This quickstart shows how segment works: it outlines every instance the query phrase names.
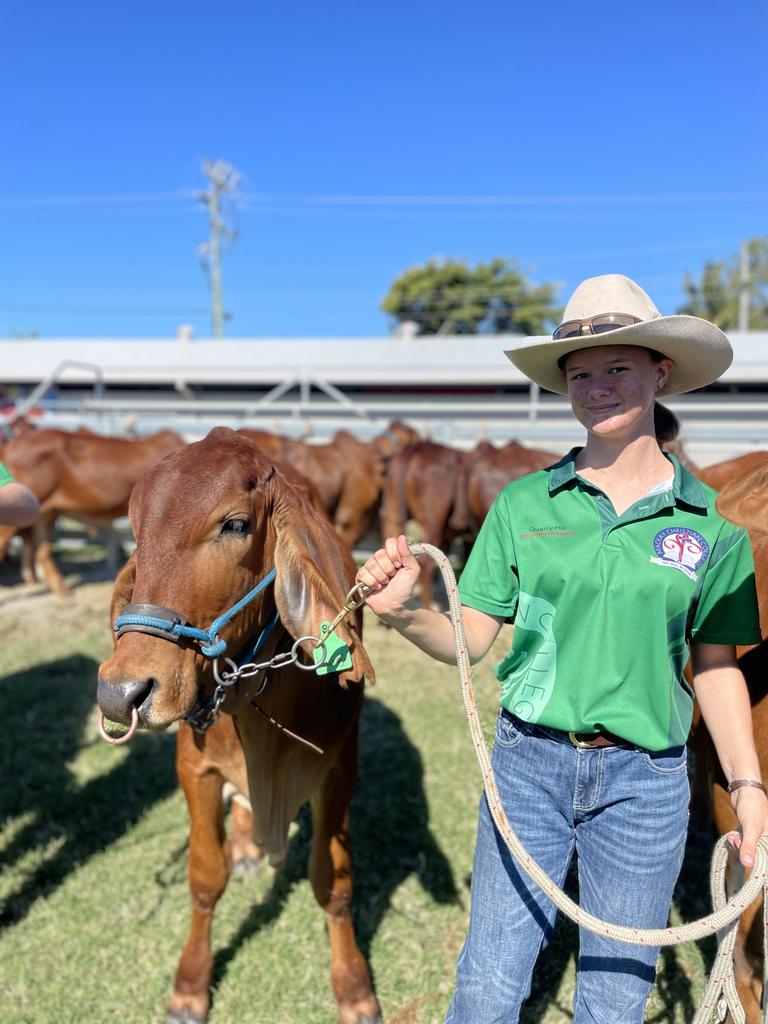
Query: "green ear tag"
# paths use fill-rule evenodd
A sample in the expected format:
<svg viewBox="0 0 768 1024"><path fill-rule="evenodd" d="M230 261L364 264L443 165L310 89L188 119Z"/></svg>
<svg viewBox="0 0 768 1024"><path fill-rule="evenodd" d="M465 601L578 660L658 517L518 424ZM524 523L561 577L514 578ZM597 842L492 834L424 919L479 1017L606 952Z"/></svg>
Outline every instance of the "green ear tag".
<svg viewBox="0 0 768 1024"><path fill-rule="evenodd" d="M323 660L323 647L319 645L314 649L312 656L316 666L316 675L322 675L340 672L352 668L352 658L347 644L334 633L327 635L330 624L327 620L320 625L320 638L325 644L325 659Z"/></svg>

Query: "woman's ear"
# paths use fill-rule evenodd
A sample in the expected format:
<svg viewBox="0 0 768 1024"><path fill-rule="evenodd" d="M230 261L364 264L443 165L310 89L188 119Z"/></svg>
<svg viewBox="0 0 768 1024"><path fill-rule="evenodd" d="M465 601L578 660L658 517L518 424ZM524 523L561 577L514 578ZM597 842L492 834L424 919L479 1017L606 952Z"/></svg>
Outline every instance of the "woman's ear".
<svg viewBox="0 0 768 1024"><path fill-rule="evenodd" d="M281 622L295 639L305 635L320 636L321 623L332 621L341 609L347 593L354 581L355 569L353 560L329 521L319 514L308 504L301 502L294 493L275 502L273 517L277 538L273 562L277 573L275 584L275 598ZM374 681L373 669L362 644L362 632L359 618L349 614L336 628L335 634L348 645L352 659L352 668L339 673L339 683Z"/></svg>
<svg viewBox="0 0 768 1024"><path fill-rule="evenodd" d="M661 393L664 389L674 368L674 363L670 358L665 358L656 364L657 382L657 393Z"/></svg>

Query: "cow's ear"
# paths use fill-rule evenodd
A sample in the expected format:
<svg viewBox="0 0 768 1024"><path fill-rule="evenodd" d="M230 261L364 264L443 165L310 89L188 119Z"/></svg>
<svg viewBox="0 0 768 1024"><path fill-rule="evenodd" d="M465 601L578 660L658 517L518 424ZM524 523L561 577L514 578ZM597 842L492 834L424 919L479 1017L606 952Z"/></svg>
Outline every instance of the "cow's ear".
<svg viewBox="0 0 768 1024"><path fill-rule="evenodd" d="M141 517L141 513L143 493L143 478L140 478L134 486L131 492L129 500L128 515L134 535L138 537L139 526Z"/></svg>
<svg viewBox="0 0 768 1024"><path fill-rule="evenodd" d="M124 607L131 602L135 582L136 570L136 556L134 552L119 572L115 580L112 594L110 610L110 624L114 622Z"/></svg>
<svg viewBox="0 0 768 1024"><path fill-rule="evenodd" d="M760 466L746 474L728 483L719 493L716 503L717 511L727 519L749 530L768 532L768 466Z"/></svg>
<svg viewBox="0 0 768 1024"><path fill-rule="evenodd" d="M274 505L273 520L277 536L274 559L277 574L275 582L275 598L281 621L295 639L305 635L320 636L320 623L332 620L340 610L349 589L354 581L355 567L350 553L336 533L331 523L308 504L301 501L291 489L292 493L278 497ZM352 668L339 673L339 681L345 687L349 681L374 683L374 672L362 643L361 616L349 615L340 623L335 632L349 647L352 658ZM309 643L305 646L309 653L313 645Z"/></svg>

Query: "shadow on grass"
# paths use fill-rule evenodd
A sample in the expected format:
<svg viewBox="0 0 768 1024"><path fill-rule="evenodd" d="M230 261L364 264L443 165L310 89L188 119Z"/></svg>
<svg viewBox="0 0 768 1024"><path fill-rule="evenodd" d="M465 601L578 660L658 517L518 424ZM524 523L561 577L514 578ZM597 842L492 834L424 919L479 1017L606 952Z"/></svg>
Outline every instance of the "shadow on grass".
<svg viewBox="0 0 768 1024"><path fill-rule="evenodd" d="M440 848L429 827L429 811L423 784L424 769L420 752L411 742L398 716L378 700L367 698L361 723L360 744L360 777L352 804L351 827L355 860L356 897L354 914L356 930L361 949L366 957L380 923L390 906L393 894L409 876L416 875L422 887L437 904L458 903L460 898L450 863Z"/></svg>
<svg viewBox="0 0 768 1024"><path fill-rule="evenodd" d="M410 875L417 875L423 887L437 903L456 902L459 898L450 864L429 829L429 813L423 786L423 767L420 753L409 739L398 716L375 699L368 697L364 704L360 730L360 766L358 783L351 810L351 833L354 879L353 915L357 941L364 956L369 959L371 943L397 889ZM306 806L299 816L299 830L292 836L285 865L276 875L267 897L253 907L226 948L215 954L213 984L218 987L241 946L279 916L295 885L307 877L307 863L311 839L311 814Z"/></svg>
<svg viewBox="0 0 768 1024"><path fill-rule="evenodd" d="M39 865L5 901L0 910L0 929L21 922L37 900L48 896L77 868L132 828L152 804L173 792L177 786L174 763L175 736L137 735L117 766L81 785L66 766L82 748L85 723L94 706L97 664L92 658L76 655L0 678L0 715L5 735L0 751L0 825L9 825L16 816L27 819L0 854L0 870L9 868L32 850L56 843L58 848Z"/></svg>
<svg viewBox="0 0 768 1024"><path fill-rule="evenodd" d="M72 591L87 583L113 581L118 571L125 561L127 556L121 546L110 560L106 545L98 540L84 541L81 547L53 545L52 554L56 567ZM0 564L0 586L18 588L18 592L13 594L13 600L37 595L40 591L50 592L42 581L38 580L37 584L23 584L21 576L21 560L19 551L15 551L8 554ZM106 533L103 529L99 536Z"/></svg>

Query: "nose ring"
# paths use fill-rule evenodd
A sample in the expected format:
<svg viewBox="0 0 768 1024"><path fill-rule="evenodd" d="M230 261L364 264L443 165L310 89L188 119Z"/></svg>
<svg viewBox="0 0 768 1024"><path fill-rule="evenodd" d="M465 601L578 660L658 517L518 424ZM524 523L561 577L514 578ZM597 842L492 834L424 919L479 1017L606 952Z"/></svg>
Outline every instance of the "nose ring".
<svg viewBox="0 0 768 1024"><path fill-rule="evenodd" d="M115 737L111 735L106 731L104 713L100 712L98 727L101 737L112 745L119 745L127 743L138 729L139 715L135 705L131 710L131 722L127 732L119 736Z"/></svg>

